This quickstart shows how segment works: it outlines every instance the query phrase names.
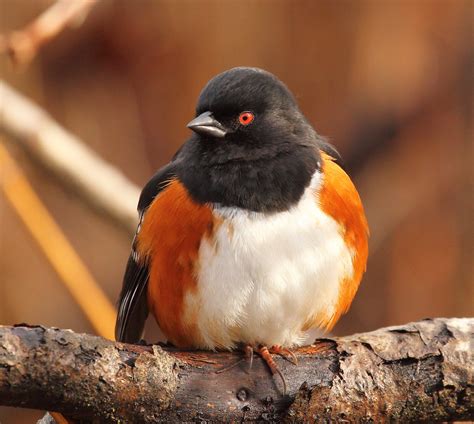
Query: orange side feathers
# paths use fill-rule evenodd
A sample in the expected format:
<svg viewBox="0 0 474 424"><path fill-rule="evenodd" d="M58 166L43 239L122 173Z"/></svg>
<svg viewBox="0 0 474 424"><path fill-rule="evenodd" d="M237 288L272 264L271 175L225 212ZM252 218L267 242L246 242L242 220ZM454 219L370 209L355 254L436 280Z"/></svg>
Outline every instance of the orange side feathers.
<svg viewBox="0 0 474 424"><path fill-rule="evenodd" d="M190 311L184 311L184 303L186 294L196 290L197 285L196 276L199 265L198 260L198 253L202 238L211 236L214 228L214 219L209 206L196 204L190 197L186 188L175 178L153 201L145 215L141 230L138 236L138 250L141 255L147 255L149 262L149 273L148 300L150 309L154 315L161 329L171 342L180 347L192 346L194 338L198 336L192 318L188 316Z"/></svg>
<svg viewBox="0 0 474 424"><path fill-rule="evenodd" d="M352 252L353 274L343 279L340 284L339 298L334 314L321 320L321 326L329 330L336 324L342 314L346 313L355 295L365 270L368 256L368 238L369 230L362 203L356 188L349 177L342 168L337 165L330 156L321 151L323 163L324 182L319 194L320 205L323 211L334 218L338 223L346 244Z"/></svg>

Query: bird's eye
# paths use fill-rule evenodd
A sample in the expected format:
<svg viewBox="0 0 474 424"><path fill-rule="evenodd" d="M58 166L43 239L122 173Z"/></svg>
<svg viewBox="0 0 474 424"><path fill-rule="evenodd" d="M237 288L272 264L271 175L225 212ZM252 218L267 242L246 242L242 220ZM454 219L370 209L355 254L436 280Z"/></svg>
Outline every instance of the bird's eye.
<svg viewBox="0 0 474 424"><path fill-rule="evenodd" d="M248 112L242 112L239 116L239 120L240 124L246 126L250 124L254 119L254 114L250 112L246 111Z"/></svg>

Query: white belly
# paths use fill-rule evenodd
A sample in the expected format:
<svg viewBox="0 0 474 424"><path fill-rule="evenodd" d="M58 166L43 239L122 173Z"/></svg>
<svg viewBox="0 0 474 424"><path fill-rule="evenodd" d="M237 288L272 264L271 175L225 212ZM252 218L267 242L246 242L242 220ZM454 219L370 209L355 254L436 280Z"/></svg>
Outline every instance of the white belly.
<svg viewBox="0 0 474 424"><path fill-rule="evenodd" d="M300 344L305 340L303 328L310 318L318 314L332 314L338 299L341 280L353 274L352 257L341 235L338 223L318 207L317 193L322 177L317 173L298 204L289 211L271 214L255 213L233 208L215 207L214 213L224 219L211 240L206 240L201 245L199 253L199 276L197 292L187 295L185 309L193 312L203 348L231 348L240 343L292 346Z"/></svg>

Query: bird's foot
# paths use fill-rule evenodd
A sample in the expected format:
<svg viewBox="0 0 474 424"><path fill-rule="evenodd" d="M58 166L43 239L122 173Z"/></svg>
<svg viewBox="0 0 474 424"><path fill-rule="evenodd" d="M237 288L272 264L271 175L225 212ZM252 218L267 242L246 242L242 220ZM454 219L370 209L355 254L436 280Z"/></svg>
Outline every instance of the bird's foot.
<svg viewBox="0 0 474 424"><path fill-rule="evenodd" d="M280 356L287 360L296 366L298 365L298 360L294 352L287 348L285 348L279 345L273 345L269 350L270 354L275 354Z"/></svg>
<svg viewBox="0 0 474 424"><path fill-rule="evenodd" d="M252 346L250 345L245 345L243 349L245 355L244 357L239 359L235 362L227 366L216 371L217 374L222 373L234 368L235 367L247 359L249 362L248 373L251 369L253 365L253 356L254 350Z"/></svg>
<svg viewBox="0 0 474 424"><path fill-rule="evenodd" d="M273 375L278 374L282 382L283 386L283 395L285 396L287 392L287 386L286 381L281 371L275 361L272 355L267 346L259 346L258 351L259 354L264 361L265 361Z"/></svg>
<svg viewBox="0 0 474 424"><path fill-rule="evenodd" d="M216 371L216 373L222 373L232 369L244 361L249 360L248 372L252 370L253 362L254 352L258 353L265 362L273 375L277 374L281 379L283 386L283 395L286 395L287 391L287 383L281 371L275 361L272 355L278 355L284 358L296 366L298 362L296 355L290 350L277 345L272 346L270 349L266 346L262 345L256 348L249 344L244 346L243 350L246 355L230 365Z"/></svg>

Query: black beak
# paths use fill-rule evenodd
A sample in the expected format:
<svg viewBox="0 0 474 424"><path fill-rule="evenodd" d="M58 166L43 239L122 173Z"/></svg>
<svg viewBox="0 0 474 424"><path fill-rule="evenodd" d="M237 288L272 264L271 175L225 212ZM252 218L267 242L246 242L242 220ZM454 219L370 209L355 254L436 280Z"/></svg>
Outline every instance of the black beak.
<svg viewBox="0 0 474 424"><path fill-rule="evenodd" d="M222 124L213 117L212 113L208 111L203 113L197 117L187 124L187 127L199 134L222 138L226 135L226 131Z"/></svg>

